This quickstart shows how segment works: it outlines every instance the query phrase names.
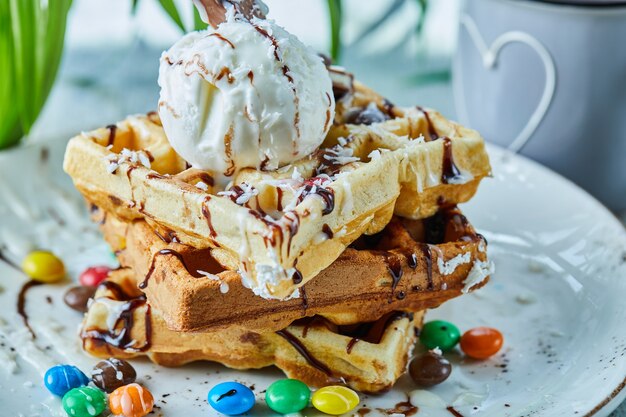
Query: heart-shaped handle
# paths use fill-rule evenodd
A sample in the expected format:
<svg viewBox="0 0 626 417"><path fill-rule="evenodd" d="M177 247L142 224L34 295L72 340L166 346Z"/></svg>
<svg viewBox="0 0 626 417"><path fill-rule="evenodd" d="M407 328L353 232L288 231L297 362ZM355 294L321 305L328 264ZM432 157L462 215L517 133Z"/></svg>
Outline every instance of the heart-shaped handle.
<svg viewBox="0 0 626 417"><path fill-rule="evenodd" d="M496 38L490 47L487 46L474 21L469 15L465 14L461 16L461 25L468 33L481 56L485 69L492 70L496 67L497 60L500 52L505 45L517 42L525 44L532 48L539 56L544 66L546 76L544 90L536 108L523 129L507 148L511 151L517 153L523 148L532 136L545 116L553 98L556 84L556 69L554 61L548 50L539 40L525 32L519 31L512 31L504 33ZM462 84L456 95L458 110L462 119L470 125L466 105Z"/></svg>

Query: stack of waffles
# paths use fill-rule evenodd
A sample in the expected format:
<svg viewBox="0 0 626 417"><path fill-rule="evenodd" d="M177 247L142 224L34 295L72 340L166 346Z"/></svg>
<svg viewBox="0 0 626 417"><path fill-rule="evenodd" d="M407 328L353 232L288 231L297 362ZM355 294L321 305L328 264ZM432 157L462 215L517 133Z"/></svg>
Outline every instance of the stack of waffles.
<svg viewBox="0 0 626 417"><path fill-rule="evenodd" d="M244 168L224 190L217 187L210 172L193 169L171 148L156 113L130 117L123 122L77 136L68 143L64 167L92 208L92 214L121 264L98 289L82 324L81 336L85 350L98 357L131 357L146 355L155 362L172 367L198 360L215 361L240 370L275 365L289 375L316 387L341 382L366 393L388 390L405 370L426 310L483 285L491 272L485 242L455 205L470 200L482 179L491 173L483 139L474 131L455 124L431 109L398 107L334 67L329 68L335 79L336 117L326 139L315 153L272 172Z"/></svg>

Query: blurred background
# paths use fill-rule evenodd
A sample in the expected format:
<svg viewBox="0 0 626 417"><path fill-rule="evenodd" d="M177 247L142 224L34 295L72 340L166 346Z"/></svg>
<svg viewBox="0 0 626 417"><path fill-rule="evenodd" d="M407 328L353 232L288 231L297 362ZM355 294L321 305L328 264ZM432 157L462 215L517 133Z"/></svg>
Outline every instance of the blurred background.
<svg viewBox="0 0 626 417"><path fill-rule="evenodd" d="M267 0L271 17L316 50L334 56L336 62L354 72L358 79L381 92L397 105L425 105L480 131L487 140L530 157L572 179L622 217L626 211L626 50L621 43L626 39L626 2L614 0L473 0L464 3L460 0ZM5 0L0 2L0 111L5 117L0 122L0 148L18 144L63 138L120 120L133 113L143 113L156 108L159 91L157 81L159 55L186 31L200 27L191 0ZM55 81L55 70L62 55Z"/></svg>
<svg viewBox="0 0 626 417"><path fill-rule="evenodd" d="M121 119L130 113L141 113L155 108L159 91L157 83L159 55L182 35L182 31L164 10L158 0L140 0L133 15L131 0L74 0L68 15L65 55L60 67L58 79L39 122L31 134L33 140L49 133L49 129L69 134ZM459 3L455 0L440 0L429 5L421 36L416 27L424 12L417 0L404 1L386 0L371 2L365 8L359 0L343 0L341 36L343 46L339 62L354 72L358 78L387 95L399 104L424 103L454 117L450 82L450 60L455 42ZM269 0L270 17L318 51L330 54L331 34L329 7L327 0ZM194 16L191 0L176 0L183 21L191 25Z"/></svg>

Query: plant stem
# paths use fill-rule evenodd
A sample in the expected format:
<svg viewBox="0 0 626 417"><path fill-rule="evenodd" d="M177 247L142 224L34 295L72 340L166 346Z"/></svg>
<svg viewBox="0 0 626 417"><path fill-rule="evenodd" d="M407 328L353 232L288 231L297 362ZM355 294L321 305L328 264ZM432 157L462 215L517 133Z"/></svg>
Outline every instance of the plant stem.
<svg viewBox="0 0 626 417"><path fill-rule="evenodd" d="M331 57L334 62L338 62L341 54L341 37L342 15L342 0L327 0L330 22L330 32L331 38L330 51Z"/></svg>

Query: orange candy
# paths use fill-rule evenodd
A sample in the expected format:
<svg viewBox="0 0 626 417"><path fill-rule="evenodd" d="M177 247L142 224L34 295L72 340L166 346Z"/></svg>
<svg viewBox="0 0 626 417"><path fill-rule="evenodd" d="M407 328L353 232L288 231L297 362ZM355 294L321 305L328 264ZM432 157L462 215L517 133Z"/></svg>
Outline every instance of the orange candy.
<svg viewBox="0 0 626 417"><path fill-rule="evenodd" d="M463 352L468 356L475 359L485 359L497 353L503 345L503 336L498 330L487 327L478 327L469 330L463 334L460 340L460 346Z"/></svg>
<svg viewBox="0 0 626 417"><path fill-rule="evenodd" d="M154 400L150 391L135 383L117 388L109 395L109 407L112 413L116 415L122 415L126 417L144 417L153 410Z"/></svg>

